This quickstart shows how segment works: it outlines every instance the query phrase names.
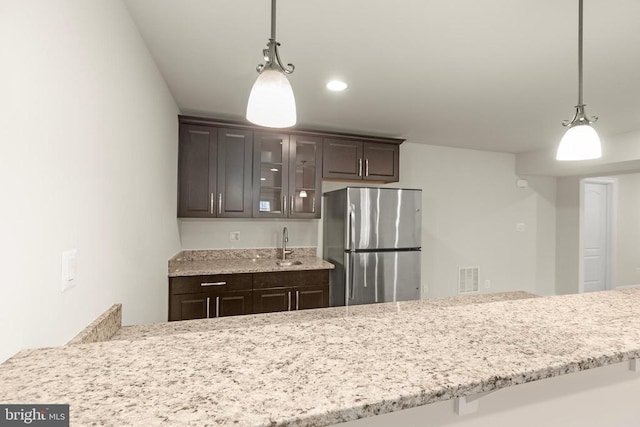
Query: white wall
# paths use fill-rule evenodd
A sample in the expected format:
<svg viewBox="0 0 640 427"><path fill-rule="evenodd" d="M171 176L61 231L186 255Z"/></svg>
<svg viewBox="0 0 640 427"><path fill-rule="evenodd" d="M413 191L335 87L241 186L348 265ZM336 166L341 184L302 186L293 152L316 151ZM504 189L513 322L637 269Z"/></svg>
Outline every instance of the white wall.
<svg viewBox="0 0 640 427"><path fill-rule="evenodd" d="M426 297L457 296L458 266L480 266L481 293L521 290L547 295L555 295L555 178L529 177L529 187L524 189L516 188L515 155L408 143L401 145L401 181L387 186L423 189L423 237L422 268L423 290L427 289ZM346 187L346 183L324 182L323 191ZM516 223L525 223L525 232L516 231ZM489 289L484 288L484 280L492 281Z"/></svg>
<svg viewBox="0 0 640 427"><path fill-rule="evenodd" d="M617 214L616 233L616 247L614 251L615 261L615 272L614 285L621 286L636 285L640 283L640 173L617 175L618 197L616 210Z"/></svg>
<svg viewBox="0 0 640 427"><path fill-rule="evenodd" d="M118 0L4 0L0 5L0 49L2 60L0 83L0 181L2 185L2 208L0 212L2 275L0 287L0 362L23 348L62 345L113 303L123 303L125 324L165 320L167 303L166 280L167 259L180 249L176 218L177 134L177 107L124 5ZM60 292L61 252L71 248L78 248L76 288Z"/></svg>
<svg viewBox="0 0 640 427"><path fill-rule="evenodd" d="M244 219L181 219L179 223L182 249L262 248L281 247L283 226L288 228L289 240L288 247L314 247L320 245L317 232L319 220ZM233 231L240 231L240 241L230 241L228 234Z"/></svg>
<svg viewBox="0 0 640 427"><path fill-rule="evenodd" d="M557 179L557 187L556 258L556 294L569 294L579 292L582 279L581 262L582 252L580 236L581 230L581 177L562 177Z"/></svg>

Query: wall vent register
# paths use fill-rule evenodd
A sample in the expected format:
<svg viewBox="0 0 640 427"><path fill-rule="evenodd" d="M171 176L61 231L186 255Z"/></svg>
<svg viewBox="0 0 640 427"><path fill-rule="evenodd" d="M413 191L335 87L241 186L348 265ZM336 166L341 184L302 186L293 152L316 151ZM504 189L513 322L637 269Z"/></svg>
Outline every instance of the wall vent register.
<svg viewBox="0 0 640 427"><path fill-rule="evenodd" d="M478 293L479 289L479 267L460 267L459 272L458 279L459 277L458 288L459 294Z"/></svg>

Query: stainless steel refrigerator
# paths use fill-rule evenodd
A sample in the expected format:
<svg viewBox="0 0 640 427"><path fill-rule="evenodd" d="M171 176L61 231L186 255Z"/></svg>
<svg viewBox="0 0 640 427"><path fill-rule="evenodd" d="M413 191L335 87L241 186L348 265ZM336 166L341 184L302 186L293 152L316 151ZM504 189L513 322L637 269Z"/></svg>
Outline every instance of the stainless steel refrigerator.
<svg viewBox="0 0 640 427"><path fill-rule="evenodd" d="M420 299L421 282L421 190L363 187L348 187L344 189L324 193L323 248L323 258L337 266L330 274L330 306L339 306Z"/></svg>

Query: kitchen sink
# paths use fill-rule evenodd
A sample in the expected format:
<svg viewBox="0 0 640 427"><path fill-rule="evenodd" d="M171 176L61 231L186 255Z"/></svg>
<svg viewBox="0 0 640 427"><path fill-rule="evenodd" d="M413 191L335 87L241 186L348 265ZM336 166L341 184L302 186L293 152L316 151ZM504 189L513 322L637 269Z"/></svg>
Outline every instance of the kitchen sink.
<svg viewBox="0 0 640 427"><path fill-rule="evenodd" d="M282 267L297 265L301 265L302 263L301 261L295 260L279 260L281 261L276 261L276 264L279 266L284 266Z"/></svg>

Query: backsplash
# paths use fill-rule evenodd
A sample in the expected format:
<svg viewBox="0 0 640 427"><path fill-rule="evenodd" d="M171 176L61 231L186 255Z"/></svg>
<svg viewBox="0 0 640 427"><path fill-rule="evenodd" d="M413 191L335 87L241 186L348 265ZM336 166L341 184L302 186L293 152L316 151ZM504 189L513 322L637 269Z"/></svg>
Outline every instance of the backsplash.
<svg viewBox="0 0 640 427"><path fill-rule="evenodd" d="M288 247L305 247L318 246L318 240L320 220L250 219L216 219L210 220L178 219L182 249L230 249L272 248L281 246L283 227L287 226L289 237ZM235 241L230 240L231 232L240 232L239 240Z"/></svg>

